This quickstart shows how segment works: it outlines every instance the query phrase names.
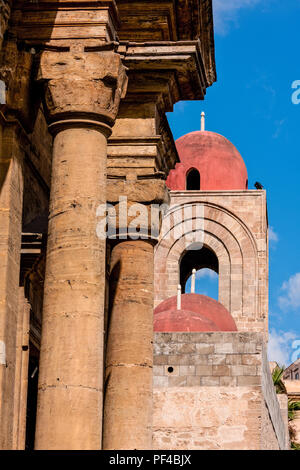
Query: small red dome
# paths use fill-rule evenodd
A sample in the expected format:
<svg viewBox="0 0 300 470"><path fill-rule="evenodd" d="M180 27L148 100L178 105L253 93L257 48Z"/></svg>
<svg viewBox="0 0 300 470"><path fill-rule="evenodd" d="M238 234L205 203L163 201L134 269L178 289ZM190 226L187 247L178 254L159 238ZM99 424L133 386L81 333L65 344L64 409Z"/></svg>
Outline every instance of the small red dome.
<svg viewBox="0 0 300 470"><path fill-rule="evenodd" d="M213 132L205 131L196 131L183 136L176 141L176 145L180 160L173 171L171 170L167 180L167 186L172 190L186 190L186 181L187 175L191 169L195 169L199 171L200 175L200 190L244 190L248 188L248 179L246 166L240 154L234 145L227 139L221 135Z"/></svg>
<svg viewBox="0 0 300 470"><path fill-rule="evenodd" d="M168 310L163 312L155 314L154 321L154 331L159 332L206 332L219 331L218 327L215 323L204 316L198 313L192 311L184 310Z"/></svg>
<svg viewBox="0 0 300 470"><path fill-rule="evenodd" d="M181 297L181 310L177 310L177 295L167 299L157 306L154 312L154 331L159 332L176 332L191 331L195 332L208 331L237 331L236 325L231 315L228 311L222 304L211 298L203 295L195 294L183 294Z"/></svg>

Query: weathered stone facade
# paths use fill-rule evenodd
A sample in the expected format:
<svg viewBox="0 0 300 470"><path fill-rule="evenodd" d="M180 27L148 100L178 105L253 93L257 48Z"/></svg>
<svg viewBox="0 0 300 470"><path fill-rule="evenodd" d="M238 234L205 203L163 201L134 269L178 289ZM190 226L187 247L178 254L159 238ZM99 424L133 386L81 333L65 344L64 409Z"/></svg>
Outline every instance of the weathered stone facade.
<svg viewBox="0 0 300 470"><path fill-rule="evenodd" d="M264 191L169 192L165 181L180 159L165 115L179 100L204 100L206 89L216 81L212 9L212 0L145 1L111 0L52 1L42 0L36 2L2 0L0 12L0 78L1 82L0 129L0 449L109 449L234 448L239 449L284 448L281 413L269 385L263 386L263 346L267 330L267 239L266 200ZM220 300L235 320L238 332L183 336L153 335L153 307L175 293L178 282L178 261L186 242L182 238L172 247L164 244L159 216L154 228L151 220L141 221L142 238L131 238L132 211L137 203L150 216L151 206L198 205L203 209L205 245L214 250L219 260ZM107 204L115 211L116 235L107 241L98 234L99 209ZM124 220L122 213L125 197L129 216ZM170 411L180 409L179 418L170 419ZM206 410L212 400L216 408L207 415Z"/></svg>
<svg viewBox="0 0 300 470"><path fill-rule="evenodd" d="M264 336L258 333L220 332L212 333L156 333L154 351L154 403L153 426L153 446L157 449L232 449L239 450L254 449L269 450L288 449L288 443L287 423L283 422L280 408L273 385L264 348Z"/></svg>
<svg viewBox="0 0 300 470"><path fill-rule="evenodd" d="M102 447L102 430L104 426L104 447L151 447L152 379L153 241L108 243L96 236L97 207L108 200L118 208L119 196L127 196L129 204L139 202L148 207L151 202L160 203L168 199L164 181L178 158L165 115L180 99L203 99L207 87L215 81L212 11L211 1L147 2L106 1L40 2L3 1L1 5L1 115L0 236L1 269L0 274L0 339L1 343L0 400L0 447L8 449L30 447L35 439L35 448L98 449ZM148 326L144 336L140 337L139 322L136 326L136 336L128 336L128 325L122 322L123 312L128 312L128 323L134 322L141 305ZM119 402L132 372L136 375L137 384L132 393L132 406ZM149 296L144 300L140 267L133 262L138 256L148 267ZM132 415L132 408L145 388L145 414ZM129 416L140 443L131 442L127 432ZM124 436L124 443L118 443L110 426L120 419L117 433ZM125 294L130 287L142 304L135 306ZM104 376L107 390L102 421ZM122 414L113 415L114 403L118 403ZM120 339L121 350L114 348L116 334ZM38 403L35 423L36 391L38 375ZM126 351L136 347L136 357L131 357ZM118 268L127 266L120 280ZM113 308L111 302L113 288L116 294ZM129 285L126 271L133 274ZM136 368L127 368L134 361ZM147 361L148 369L142 366Z"/></svg>

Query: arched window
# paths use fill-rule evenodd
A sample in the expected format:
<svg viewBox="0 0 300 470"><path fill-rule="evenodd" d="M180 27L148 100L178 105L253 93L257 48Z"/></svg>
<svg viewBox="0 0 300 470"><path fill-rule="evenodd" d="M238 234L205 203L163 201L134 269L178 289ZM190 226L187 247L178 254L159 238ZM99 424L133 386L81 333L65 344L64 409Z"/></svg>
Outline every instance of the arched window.
<svg viewBox="0 0 300 470"><path fill-rule="evenodd" d="M180 283L182 287L182 292L187 293L191 292L191 277L193 269L196 269L196 280L195 293L206 295L217 300L219 299L218 290L218 280L219 266L218 259L214 252L206 247L204 247L198 250L187 250L183 255L180 262Z"/></svg>
<svg viewBox="0 0 300 470"><path fill-rule="evenodd" d="M194 168L193 168L189 170L186 176L186 190L200 190L200 174L198 170Z"/></svg>

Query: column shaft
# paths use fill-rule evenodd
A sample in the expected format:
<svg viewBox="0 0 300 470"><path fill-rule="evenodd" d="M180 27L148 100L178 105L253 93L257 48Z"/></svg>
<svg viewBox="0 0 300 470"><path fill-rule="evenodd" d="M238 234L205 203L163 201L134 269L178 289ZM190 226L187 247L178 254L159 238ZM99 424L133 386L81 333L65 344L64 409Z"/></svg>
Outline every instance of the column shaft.
<svg viewBox="0 0 300 470"><path fill-rule="evenodd" d="M112 249L111 260L110 291L110 305L106 359L106 371L104 421L104 449L151 449L152 443L152 376L153 354L153 247L150 242L138 240L136 241L125 241L118 244Z"/></svg>
<svg viewBox="0 0 300 470"><path fill-rule="evenodd" d="M15 381L16 337L16 327L18 314L19 281L22 220L23 188L23 179L22 158L14 126L8 126L3 130L0 160L0 449L13 449L13 441L14 405Z"/></svg>
<svg viewBox="0 0 300 470"><path fill-rule="evenodd" d="M19 287L19 295L18 318L16 328L17 332L16 351L15 376L15 391L14 414L14 441L13 448L17 450L25 450L27 402L28 380L29 347L30 317L30 305L24 295L24 287Z"/></svg>
<svg viewBox="0 0 300 470"><path fill-rule="evenodd" d="M106 178L107 136L98 129L81 126L60 130L54 138L53 161L45 284L37 417L35 448L40 449L100 449L102 436L103 335L105 272L105 240L99 240L96 234L96 209L100 203L106 203Z"/></svg>

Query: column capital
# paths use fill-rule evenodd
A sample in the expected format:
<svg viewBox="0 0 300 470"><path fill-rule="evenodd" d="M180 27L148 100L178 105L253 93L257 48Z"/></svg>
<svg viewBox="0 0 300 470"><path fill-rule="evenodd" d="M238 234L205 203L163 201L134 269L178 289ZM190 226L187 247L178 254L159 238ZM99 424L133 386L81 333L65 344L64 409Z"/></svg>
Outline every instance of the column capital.
<svg viewBox="0 0 300 470"><path fill-rule="evenodd" d="M100 126L109 136L117 114L121 98L125 96L127 87L127 78L126 69L123 65L120 55L114 51L114 45L106 45L103 50L88 52L78 46L67 52L45 51L40 54L37 81L43 84L45 92L44 97L45 111L50 131L55 133L63 127L81 126L94 127Z"/></svg>
<svg viewBox="0 0 300 470"><path fill-rule="evenodd" d="M107 180L107 192L108 196L107 217L105 211L99 212L99 217L106 217L109 230L106 236L110 243L114 245L120 242L140 239L145 241L149 241L153 244L157 243L163 215L165 211L169 206L169 193L164 181L165 177L164 172L158 172L155 174L144 175L136 178L124 180L112 177ZM105 232L99 230L106 229L106 224L103 225L104 218L100 221L98 237L102 238Z"/></svg>

